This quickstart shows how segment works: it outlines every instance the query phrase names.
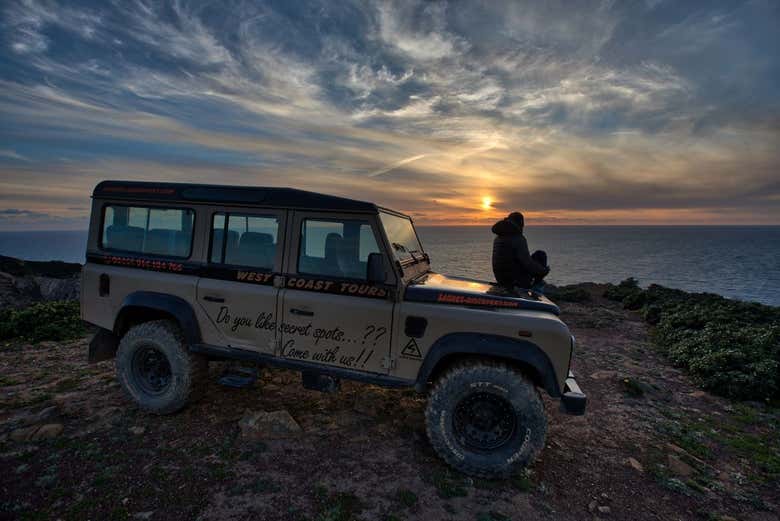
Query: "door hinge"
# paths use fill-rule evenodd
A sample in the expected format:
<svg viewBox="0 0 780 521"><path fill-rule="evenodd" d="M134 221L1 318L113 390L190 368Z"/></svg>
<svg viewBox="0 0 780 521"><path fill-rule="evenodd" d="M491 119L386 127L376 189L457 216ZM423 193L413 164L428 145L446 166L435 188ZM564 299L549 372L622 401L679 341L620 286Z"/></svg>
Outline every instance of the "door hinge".
<svg viewBox="0 0 780 521"><path fill-rule="evenodd" d="M384 369L393 370L396 366L396 359L391 357L383 357L381 361L381 367Z"/></svg>

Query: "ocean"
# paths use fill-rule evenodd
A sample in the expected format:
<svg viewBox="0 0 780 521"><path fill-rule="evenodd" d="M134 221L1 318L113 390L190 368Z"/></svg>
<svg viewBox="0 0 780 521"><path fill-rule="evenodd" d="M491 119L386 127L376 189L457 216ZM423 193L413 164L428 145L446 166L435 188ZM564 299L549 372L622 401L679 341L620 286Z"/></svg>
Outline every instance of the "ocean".
<svg viewBox="0 0 780 521"><path fill-rule="evenodd" d="M733 298L780 306L780 226L529 226L526 233L531 250L542 249L547 251L552 270L547 281L558 285L582 282L616 282L634 276L644 286L654 283L695 292L710 292ZM431 257L434 270L447 274L493 281L491 267L492 236L489 227L421 227L417 228L424 247ZM0 232L0 254L30 260L62 260L72 262L84 262L86 231L37 231L33 232Z"/></svg>

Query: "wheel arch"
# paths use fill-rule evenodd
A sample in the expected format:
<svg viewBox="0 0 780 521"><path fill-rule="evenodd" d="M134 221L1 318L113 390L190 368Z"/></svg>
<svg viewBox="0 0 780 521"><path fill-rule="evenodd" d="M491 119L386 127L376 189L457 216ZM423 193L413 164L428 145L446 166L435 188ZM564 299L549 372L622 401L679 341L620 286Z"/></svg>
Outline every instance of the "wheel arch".
<svg viewBox="0 0 780 521"><path fill-rule="evenodd" d="M199 325L194 311L189 303L180 297L168 294L145 291L139 291L129 294L123 301L114 324L113 333L120 339L129 328L137 324L154 320L166 319L177 323L187 344L191 345L200 342L201 338Z"/></svg>
<svg viewBox="0 0 780 521"><path fill-rule="evenodd" d="M428 351L419 370L415 385L417 391L424 391L429 383L453 365L467 359L485 359L503 362L515 367L531 378L536 385L545 389L551 397L560 397L561 393L554 368L547 354L537 345L530 341L515 339L503 336L477 333L450 333L439 338Z"/></svg>

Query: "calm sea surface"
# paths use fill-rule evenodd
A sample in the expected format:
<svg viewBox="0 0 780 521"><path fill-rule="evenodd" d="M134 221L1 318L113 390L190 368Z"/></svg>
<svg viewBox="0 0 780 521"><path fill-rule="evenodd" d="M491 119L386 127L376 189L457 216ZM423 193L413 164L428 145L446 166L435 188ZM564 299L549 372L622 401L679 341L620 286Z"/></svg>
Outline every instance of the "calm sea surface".
<svg viewBox="0 0 780 521"><path fill-rule="evenodd" d="M780 305L780 227L627 226L619 227L546 226L527 228L526 233L531 250L544 248L548 253L552 270L548 280L555 285L589 281L598 282L617 282L631 276L637 277L642 285L657 283L690 291L717 293L729 297ZM443 273L489 280L493 280L490 262L493 236L488 227L420 227L419 231L424 247L431 257L434 269ZM0 254L32 260L58 260L84 262L86 231L47 232L0 232Z"/></svg>

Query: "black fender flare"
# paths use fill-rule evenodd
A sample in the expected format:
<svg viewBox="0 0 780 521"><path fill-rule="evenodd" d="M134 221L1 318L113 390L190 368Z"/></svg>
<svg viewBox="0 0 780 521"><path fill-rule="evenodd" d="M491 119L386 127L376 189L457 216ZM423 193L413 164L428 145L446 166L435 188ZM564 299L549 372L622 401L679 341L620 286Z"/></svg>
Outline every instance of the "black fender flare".
<svg viewBox="0 0 780 521"><path fill-rule="evenodd" d="M415 386L417 390L423 390L434 370L441 360L452 355L478 355L506 359L528 365L534 369L542 386L551 397L560 397L561 393L554 368L547 354L533 342L496 335L463 332L465 333L450 333L439 338L428 351L419 370Z"/></svg>
<svg viewBox="0 0 780 521"><path fill-rule="evenodd" d="M126 322L134 312L146 310L161 312L172 316L177 322L187 344L192 345L201 342L201 336L198 321L191 305L185 300L180 297L168 294L146 291L138 291L125 296L114 324L114 333L118 334L126 329Z"/></svg>

